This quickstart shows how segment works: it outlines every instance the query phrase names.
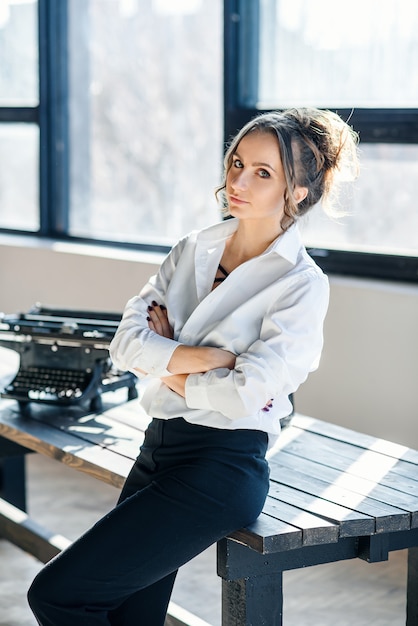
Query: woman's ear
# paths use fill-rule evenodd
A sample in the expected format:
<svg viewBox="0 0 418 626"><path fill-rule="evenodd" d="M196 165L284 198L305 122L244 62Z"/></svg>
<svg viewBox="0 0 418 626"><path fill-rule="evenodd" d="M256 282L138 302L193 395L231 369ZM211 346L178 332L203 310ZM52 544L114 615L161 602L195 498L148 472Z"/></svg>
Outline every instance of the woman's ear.
<svg viewBox="0 0 418 626"><path fill-rule="evenodd" d="M299 186L296 186L293 193L294 198L297 204L301 202L307 197L308 193L308 188Z"/></svg>

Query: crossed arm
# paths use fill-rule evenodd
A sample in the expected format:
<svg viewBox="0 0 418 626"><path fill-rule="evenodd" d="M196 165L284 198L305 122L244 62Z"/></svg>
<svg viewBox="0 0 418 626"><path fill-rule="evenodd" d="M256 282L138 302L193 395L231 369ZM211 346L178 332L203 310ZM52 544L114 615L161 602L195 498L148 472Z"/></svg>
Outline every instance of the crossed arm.
<svg viewBox="0 0 418 626"><path fill-rule="evenodd" d="M219 348L200 346L188 346L181 344L175 350L168 364L167 370L173 375L161 379L170 389L185 398L185 383L188 375L192 373L203 373L212 369L221 368L234 369L236 356L228 351ZM173 339L173 330L169 322L166 308L154 302L148 308L148 322L149 328L158 334Z"/></svg>
<svg viewBox="0 0 418 626"><path fill-rule="evenodd" d="M181 344L175 349L169 362L167 368L173 375L161 379L170 389L185 398L185 385L188 375L194 373L203 373L213 369L222 368L234 369L236 358L234 354L221 348L200 346L189 346ZM158 334L173 339L173 330L169 322L166 308L153 301L151 306L148 307L148 322L149 328ZM272 405L273 399L269 399L262 410L268 412Z"/></svg>

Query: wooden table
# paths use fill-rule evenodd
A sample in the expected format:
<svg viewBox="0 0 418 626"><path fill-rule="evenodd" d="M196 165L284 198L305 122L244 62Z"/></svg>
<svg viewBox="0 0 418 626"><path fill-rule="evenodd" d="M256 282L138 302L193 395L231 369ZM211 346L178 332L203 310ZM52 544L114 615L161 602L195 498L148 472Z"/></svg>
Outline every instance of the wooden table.
<svg viewBox="0 0 418 626"><path fill-rule="evenodd" d="M409 548L406 626L418 626L418 452L410 449L304 416L296 414L290 426L282 433L278 446L270 458L271 487L263 512L255 523L218 542L218 573L222 578L222 626L278 626L282 624L282 571L359 557L372 563L388 559L389 551ZM21 460L28 451L36 451L117 487L121 487L135 457L149 419L135 401L117 405L105 404L102 413L92 414L80 409L32 405L28 415L22 415L15 401L0 399L0 456ZM15 507L24 505L24 481L16 465L13 471L13 480L3 462L3 500L0 504L0 534L46 562L69 542L42 528Z"/></svg>

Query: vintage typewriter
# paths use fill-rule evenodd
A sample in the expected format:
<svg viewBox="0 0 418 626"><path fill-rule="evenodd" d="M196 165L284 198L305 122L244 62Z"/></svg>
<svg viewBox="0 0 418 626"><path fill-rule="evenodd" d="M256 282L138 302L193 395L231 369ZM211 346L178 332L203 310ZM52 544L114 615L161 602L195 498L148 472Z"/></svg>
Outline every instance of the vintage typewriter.
<svg viewBox="0 0 418 626"><path fill-rule="evenodd" d="M114 368L109 357L108 348L120 320L121 314L53 309L36 305L26 313L11 314L7 315L0 313L0 347L11 348L20 354L20 367L14 379L1 390L1 397L16 399L22 407L31 402L54 403L64 405L75 405L87 403L92 411L99 411L102 406L102 393L127 386L129 400L137 397L136 378L132 373L119 371Z"/></svg>

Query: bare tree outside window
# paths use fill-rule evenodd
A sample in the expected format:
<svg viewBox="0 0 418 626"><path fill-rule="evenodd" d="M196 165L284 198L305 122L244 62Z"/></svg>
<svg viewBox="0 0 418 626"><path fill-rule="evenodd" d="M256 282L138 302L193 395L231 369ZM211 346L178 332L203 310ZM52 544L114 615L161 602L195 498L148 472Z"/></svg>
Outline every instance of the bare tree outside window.
<svg viewBox="0 0 418 626"><path fill-rule="evenodd" d="M213 192L221 177L222 144L222 1L182 0L174 2L163 0L71 0L70 31L70 234L121 241L171 244L182 234L221 219Z"/></svg>

